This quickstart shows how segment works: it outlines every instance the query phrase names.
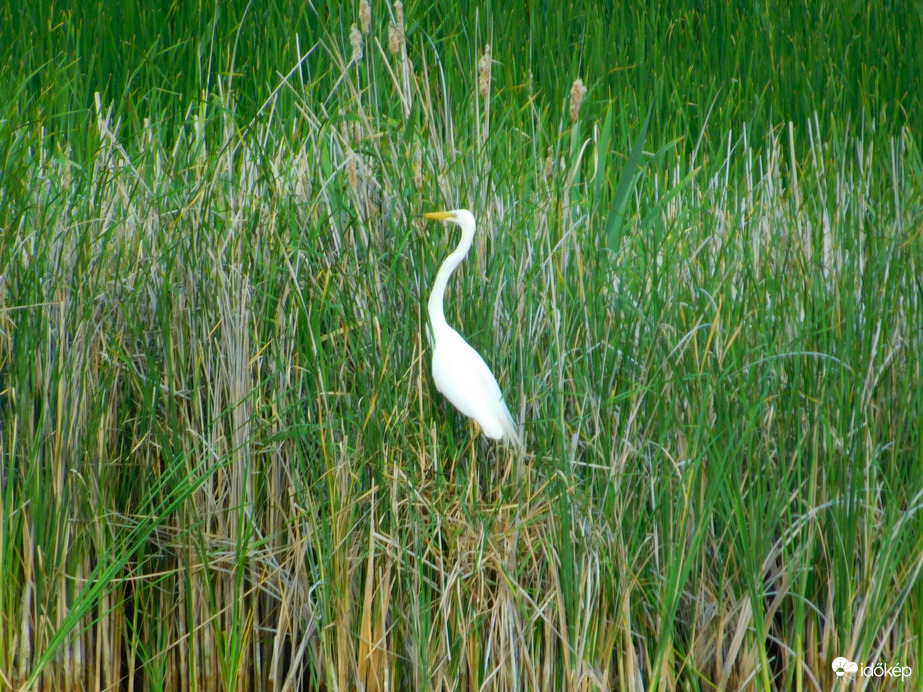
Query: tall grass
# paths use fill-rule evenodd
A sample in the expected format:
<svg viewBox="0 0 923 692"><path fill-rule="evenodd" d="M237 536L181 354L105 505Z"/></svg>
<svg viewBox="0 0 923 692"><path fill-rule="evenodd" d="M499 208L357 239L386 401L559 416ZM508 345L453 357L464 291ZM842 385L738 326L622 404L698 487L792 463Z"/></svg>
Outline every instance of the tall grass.
<svg viewBox="0 0 923 692"><path fill-rule="evenodd" d="M667 10L612 9L621 29L613 43L591 22L565 23L565 10L490 7L466 23L447 7L374 7L368 36L354 7L178 5L166 16L144 3L131 10L104 9L90 23L47 6L17 22L6 8L5 115L0 124L0 401L3 519L0 535L0 687L12 689L832 689L834 658L912 667L912 677L883 681L910 690L919 683L923 621L923 447L921 234L923 211L916 54L896 49L920 33L920 17L907 12L901 33L883 30L894 9L814 16L828 30L814 44L786 38L811 8L743 13L721 3ZM430 383L424 304L436 269L457 240L416 213L461 206L473 209L481 225L473 251L449 284L448 316L492 364L526 439L526 455L477 440ZM859 87L837 81L868 69L857 59L823 62L847 45L858 21L868 30L855 41L892 46ZM803 63L810 81L835 73L814 99L784 81L785 69ZM591 87L583 106L570 109L566 96L578 75ZM717 15L751 44L715 42ZM713 79L678 76L697 55ZM619 71L628 48L652 51ZM772 47L766 62L750 47Z"/></svg>
<svg viewBox="0 0 923 692"><path fill-rule="evenodd" d="M653 8L637 3L488 2L477 8L461 8L452 0L407 4L406 30L411 58L416 64L424 48L436 47L445 60L446 86L462 100L470 95L474 65L486 42L494 46L493 95L504 107L494 121L519 121L526 91L540 95L536 107L555 110L566 97L574 76L585 76L591 89L586 115L599 119L612 99L635 118L653 103L652 139L660 144L681 135L694 142L700 136L720 147L723 133L742 124L803 123L816 114L837 117L840 127L855 126L864 112L876 118L878 128L893 136L905 125L920 131L923 57L915 48L923 42L923 15L909 3L819 3L771 0L746 6L721 0L661 3ZM350 25L359 22L358 3L289 1L272 3L191 1L169 5L148 0L126 5L37 0L23 7L9 2L0 7L2 85L18 115L41 121L49 134L63 133L80 157L92 154L92 119L87 117L95 92L114 105L124 133L132 139L143 129L145 117L162 125L169 139L184 121L189 104L233 81L234 111L248 124L264 107L268 92L305 52L326 36L349 58ZM390 4L373 2L370 35L363 67L375 112L391 114L396 104L374 98L391 79L377 52L387 47L387 28L395 13ZM293 83L324 99L341 76L338 66L324 59L304 61ZM297 122L299 111L296 92L282 89L273 100L273 112L287 123Z"/></svg>

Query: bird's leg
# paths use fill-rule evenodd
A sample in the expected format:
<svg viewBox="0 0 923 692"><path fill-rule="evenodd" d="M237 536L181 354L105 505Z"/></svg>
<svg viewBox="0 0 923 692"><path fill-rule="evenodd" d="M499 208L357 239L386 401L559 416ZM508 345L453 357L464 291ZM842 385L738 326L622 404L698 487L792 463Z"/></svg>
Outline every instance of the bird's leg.
<svg viewBox="0 0 923 692"><path fill-rule="evenodd" d="M467 453L470 453L470 460L472 464L476 461L475 447L474 445L481 432L481 429L478 423L473 419L469 419L469 440L463 451L462 457Z"/></svg>
<svg viewBox="0 0 923 692"><path fill-rule="evenodd" d="M470 498L473 502L479 500L479 488L477 466L477 459L475 443L480 434L481 430L479 424L474 419L470 419L470 426L469 424L470 435L469 441L465 452L469 452L469 490Z"/></svg>

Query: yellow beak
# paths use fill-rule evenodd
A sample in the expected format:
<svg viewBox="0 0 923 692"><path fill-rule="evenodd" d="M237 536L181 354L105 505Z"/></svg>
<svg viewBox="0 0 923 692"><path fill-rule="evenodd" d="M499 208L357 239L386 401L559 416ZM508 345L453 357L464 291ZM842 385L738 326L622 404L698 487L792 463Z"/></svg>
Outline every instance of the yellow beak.
<svg viewBox="0 0 923 692"><path fill-rule="evenodd" d="M443 221L451 217L451 213L446 211L440 211L436 212L423 213L423 217L427 219Z"/></svg>

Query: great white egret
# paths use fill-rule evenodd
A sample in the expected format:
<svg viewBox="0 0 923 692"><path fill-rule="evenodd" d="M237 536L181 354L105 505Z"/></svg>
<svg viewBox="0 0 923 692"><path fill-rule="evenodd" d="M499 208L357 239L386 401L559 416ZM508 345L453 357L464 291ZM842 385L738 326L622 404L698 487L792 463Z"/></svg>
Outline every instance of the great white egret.
<svg viewBox="0 0 923 692"><path fill-rule="evenodd" d="M522 442L496 379L481 356L445 319L443 301L449 277L466 256L471 246L476 229L476 222L471 212L463 209L424 213L424 218L452 223L460 227L462 236L458 246L445 260L437 273L428 303L428 309L433 337L432 373L437 388L460 412L476 421L489 438L507 441L520 448Z"/></svg>

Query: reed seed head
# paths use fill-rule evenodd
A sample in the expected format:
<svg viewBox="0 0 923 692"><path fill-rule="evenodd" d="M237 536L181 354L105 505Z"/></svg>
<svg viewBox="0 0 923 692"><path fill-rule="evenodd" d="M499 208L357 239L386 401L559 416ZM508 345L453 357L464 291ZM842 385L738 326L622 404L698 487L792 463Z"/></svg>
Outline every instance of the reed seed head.
<svg viewBox="0 0 923 692"><path fill-rule="evenodd" d="M392 55L397 55L400 51L405 42L404 26L403 3L398 0L394 5L394 22L389 25L388 34L388 41L389 49Z"/></svg>
<svg viewBox="0 0 923 692"><path fill-rule="evenodd" d="M477 63L479 92L482 97L486 99L488 95L490 86L492 61L491 54L491 46L487 43L483 54Z"/></svg>
<svg viewBox="0 0 923 692"><path fill-rule="evenodd" d="M579 114L579 110L583 99L588 91L581 78L577 78L573 83L570 92L570 109L569 111L571 123L576 123Z"/></svg>
<svg viewBox="0 0 923 692"><path fill-rule="evenodd" d="M356 156L351 148L347 147L347 156L346 169L348 182L350 186L354 191L357 190L358 184L358 174Z"/></svg>
<svg viewBox="0 0 923 692"><path fill-rule="evenodd" d="M363 38L356 24L352 23L350 31L350 42L352 49L352 56L351 60L353 63L357 63L361 61L363 56Z"/></svg>
<svg viewBox="0 0 923 692"><path fill-rule="evenodd" d="M360 0L359 5L359 17L361 30L363 35L368 36L370 32L371 16L371 12L370 5L368 0Z"/></svg>

